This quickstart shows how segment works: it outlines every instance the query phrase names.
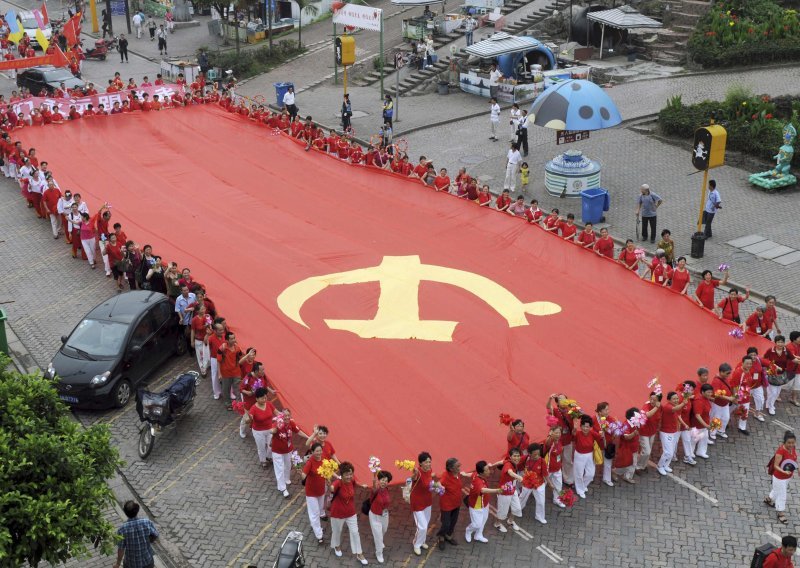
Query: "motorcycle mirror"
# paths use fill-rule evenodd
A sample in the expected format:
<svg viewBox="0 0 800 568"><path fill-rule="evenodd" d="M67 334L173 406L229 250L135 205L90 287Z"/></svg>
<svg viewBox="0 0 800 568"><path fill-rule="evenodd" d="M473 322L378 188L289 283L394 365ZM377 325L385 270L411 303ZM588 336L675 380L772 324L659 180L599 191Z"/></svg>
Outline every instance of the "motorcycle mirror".
<svg viewBox="0 0 800 568"><path fill-rule="evenodd" d="M60 339L62 344L62 345L66 343L68 339L69 338L65 335L62 335Z"/></svg>

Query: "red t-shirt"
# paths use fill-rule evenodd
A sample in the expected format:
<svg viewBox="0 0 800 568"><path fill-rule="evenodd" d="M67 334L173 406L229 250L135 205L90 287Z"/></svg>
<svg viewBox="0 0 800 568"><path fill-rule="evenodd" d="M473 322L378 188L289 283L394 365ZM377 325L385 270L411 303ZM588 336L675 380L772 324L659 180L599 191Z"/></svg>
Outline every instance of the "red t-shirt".
<svg viewBox="0 0 800 568"><path fill-rule="evenodd" d="M193 317L191 321L191 329L194 331L195 341L204 341L206 330L205 332L206 323L205 316L202 317L198 315ZM210 337L209 342L210 344Z"/></svg>
<svg viewBox="0 0 800 568"><path fill-rule="evenodd" d="M666 264L658 263L653 269L652 273L654 282L659 285L663 285L665 281L667 281L672 278L673 270L670 266Z"/></svg>
<svg viewBox="0 0 800 568"><path fill-rule="evenodd" d="M784 556L779 547L777 550L773 550L767 557L762 565L762 568L795 568L791 558Z"/></svg>
<svg viewBox="0 0 800 568"><path fill-rule="evenodd" d="M326 441L322 442L322 453L323 459L332 459L336 452L333 446L330 442L326 440Z"/></svg>
<svg viewBox="0 0 800 568"><path fill-rule="evenodd" d="M759 334L764 333L765 328L764 317L759 318L758 313L754 311L747 319L745 323L747 332L748 331Z"/></svg>
<svg viewBox="0 0 800 568"><path fill-rule="evenodd" d="M671 289L679 293L682 292L685 287L690 280L690 274L688 270L680 270L676 269L672 271L672 277Z"/></svg>
<svg viewBox="0 0 800 568"><path fill-rule="evenodd" d="M500 210L501 209L506 208L511 205L511 197L506 194L502 194L497 197L496 204L496 208Z"/></svg>
<svg viewBox="0 0 800 568"><path fill-rule="evenodd" d="M653 415L648 418L646 422L639 430L640 435L647 437L655 435L659 430L662 417L662 410L660 406ZM648 402L642 407L642 412L646 414L653 410L653 406Z"/></svg>
<svg viewBox="0 0 800 568"><path fill-rule="evenodd" d="M661 422L660 431L666 433L674 433L678 431L678 415L680 411L675 411L672 404L665 400L661 405Z"/></svg>
<svg viewBox="0 0 800 568"><path fill-rule="evenodd" d="M257 431L263 431L271 429L274 415L275 408L271 403L267 401L264 409L261 409L258 405L254 405L248 410L253 420L251 426L252 430Z"/></svg>
<svg viewBox="0 0 800 568"><path fill-rule="evenodd" d="M427 172L427 164L417 164L419 165L415 166L413 170L414 174L415 174L421 178L424 178Z"/></svg>
<svg viewBox="0 0 800 568"><path fill-rule="evenodd" d="M432 494L429 488L430 483L432 479L432 470L424 471L418 469L419 476L417 480L413 481L410 499L411 510L414 512L421 511L432 505Z"/></svg>
<svg viewBox="0 0 800 568"><path fill-rule="evenodd" d="M717 376L712 379L710 384L713 386L715 394L719 390L725 391L725 396L732 396L732 391L727 380L723 380L721 377ZM730 402L727 400L719 398L715 398L714 403L719 406L729 406Z"/></svg>
<svg viewBox="0 0 800 568"><path fill-rule="evenodd" d="M784 480L792 477L792 473L785 473L781 468L781 464L786 460L797 462L797 454L796 450L789 450L782 446L777 450L776 455L780 456L779 460L776 460L774 464L774 470L773 475L775 478Z"/></svg>
<svg viewBox="0 0 800 568"><path fill-rule="evenodd" d="M599 254L608 258L613 258L614 247L614 243L612 237L608 237L602 238L602 237L596 240L595 249Z"/></svg>
<svg viewBox="0 0 800 568"><path fill-rule="evenodd" d="M228 346L227 342L223 342L220 346L217 352L217 359L219 363L219 378L231 378L240 377L240 371L238 363L240 358L242 357L242 353L237 344L232 347ZM210 337L209 342L212 341Z"/></svg>
<svg viewBox="0 0 800 568"><path fill-rule="evenodd" d="M557 215L551 214L546 217L544 224L547 229L552 229L558 227L560 222Z"/></svg>
<svg viewBox="0 0 800 568"><path fill-rule="evenodd" d="M371 500L372 500L370 510L374 515L382 515L385 510L388 509L391 503L391 498L387 488L382 489L380 488L372 493Z"/></svg>
<svg viewBox="0 0 800 568"><path fill-rule="evenodd" d="M543 442L543 446L547 452L545 458L548 468L548 472L553 473L560 472L562 468L562 459L563 447L560 440L548 446L547 441Z"/></svg>
<svg viewBox="0 0 800 568"><path fill-rule="evenodd" d="M680 415L685 425L681 424L679 429L682 431L687 430L691 427L690 425L692 413L693 408L692 399L681 409ZM685 400L685 396L683 394L679 394L681 403ZM698 394L694 396L699 396L699 392Z"/></svg>
<svg viewBox="0 0 800 568"><path fill-rule="evenodd" d="M776 309L772 306L767 306L764 312L764 326L762 330L764 332L771 330L777 318L777 314Z"/></svg>
<svg viewBox="0 0 800 568"><path fill-rule="evenodd" d="M61 197L61 193L59 189L55 187L51 188L48 187L43 194L43 201L46 205L49 213L53 214L57 214L57 208L58 202Z"/></svg>
<svg viewBox="0 0 800 568"><path fill-rule="evenodd" d="M525 212L526 219L531 223L538 223L543 215L543 211L537 208L534 212L530 207Z"/></svg>
<svg viewBox="0 0 800 568"><path fill-rule="evenodd" d="M589 233L584 229L579 235L577 240L582 246L586 246L595 243L596 239L596 232Z"/></svg>
<svg viewBox="0 0 800 568"><path fill-rule="evenodd" d="M722 309L722 315L723 319L734 321L739 318L739 304L745 301L744 298L738 296L732 301L729 295L720 301L716 306Z"/></svg>
<svg viewBox="0 0 800 568"><path fill-rule="evenodd" d="M627 247L623 248L618 257L619 260L623 262L626 267L631 268L637 265L638 259L636 255L635 251L630 250L629 251Z"/></svg>
<svg viewBox="0 0 800 568"><path fill-rule="evenodd" d="M695 293L705 307L710 310L714 310L714 289L719 286L720 282L719 280L712 279L710 283L703 280L697 286Z"/></svg>
<svg viewBox="0 0 800 568"><path fill-rule="evenodd" d="M586 433L579 429L573 433L575 452L583 454L590 453L593 451L595 441L600 445L602 442L602 438L596 431L592 430Z"/></svg>
<svg viewBox="0 0 800 568"><path fill-rule="evenodd" d="M540 458L535 461L531 460L530 458L526 461L525 468L528 471L538 475L542 480L543 484L547 475L549 474L548 469L548 465L544 459L540 457ZM542 486L540 484L537 488Z"/></svg>
<svg viewBox="0 0 800 568"><path fill-rule="evenodd" d="M274 454L290 454L294 448L292 440L294 433L300 430L293 420L290 420L284 427L273 434L271 441L271 448ZM273 427L277 426L273 421Z"/></svg>
<svg viewBox="0 0 800 568"><path fill-rule="evenodd" d="M462 501L462 483L459 475L453 475L449 472L445 470L439 477L440 484L444 487L445 491L439 500L440 509L443 511L451 511L459 508Z"/></svg>
<svg viewBox="0 0 800 568"><path fill-rule="evenodd" d="M571 225L566 222L560 222L559 226L562 238L568 239L574 237L577 231L577 227L573 224Z"/></svg>
<svg viewBox="0 0 800 568"><path fill-rule="evenodd" d="M245 403L245 408L250 409L255 404L256 400L255 391L259 388L266 388L268 383L266 377L256 377L251 373L247 373L240 384L240 390L243 391L245 390L254 392L250 395L242 394L244 405Z"/></svg>
<svg viewBox="0 0 800 568"><path fill-rule="evenodd" d="M331 502L330 511L331 518L345 519L356 515L354 498L355 494L355 482L345 483L341 480L337 480L333 483L332 488L334 495Z"/></svg>
<svg viewBox="0 0 800 568"><path fill-rule="evenodd" d="M515 490L513 487L509 490L507 485L510 481L512 484L515 480L511 477L510 472L516 473L516 467L509 461L505 461L501 471L500 478L500 485L502 490L501 494L509 496L514 494Z"/></svg>
<svg viewBox="0 0 800 568"><path fill-rule="evenodd" d="M521 454L527 454L527 448L530 443L530 439L529 435L525 431L521 434L512 433L511 440L507 439L508 447L507 449L509 453L513 448L518 448Z"/></svg>
<svg viewBox="0 0 800 568"><path fill-rule="evenodd" d="M441 191L445 191L448 190L451 183L449 176L436 176L434 179L434 184L435 188Z"/></svg>
<svg viewBox="0 0 800 568"><path fill-rule="evenodd" d="M702 396L698 396L692 402L692 413L690 423L691 426L701 429L701 428L707 427L700 424L700 423L695 416L699 414L705 425L709 425L710 421L710 417L711 401Z"/></svg>
<svg viewBox="0 0 800 568"><path fill-rule="evenodd" d="M490 494L483 494L481 490L487 487L487 482L476 473L472 473L472 483L468 498L469 508L482 509L489 506Z"/></svg>
<svg viewBox="0 0 800 568"><path fill-rule="evenodd" d="M306 495L312 497L319 497L325 495L326 482L324 478L317 473L318 468L322 465L322 460L317 461L312 457L309 458L304 465L302 472L306 474L305 493Z"/></svg>

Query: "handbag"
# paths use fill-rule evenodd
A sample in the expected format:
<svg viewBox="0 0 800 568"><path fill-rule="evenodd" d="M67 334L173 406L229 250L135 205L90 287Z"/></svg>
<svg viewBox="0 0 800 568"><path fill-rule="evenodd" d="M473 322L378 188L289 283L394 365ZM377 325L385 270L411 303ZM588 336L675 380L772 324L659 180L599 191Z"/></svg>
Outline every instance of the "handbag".
<svg viewBox="0 0 800 568"><path fill-rule="evenodd" d="M784 372L776 375L767 374L767 380L770 385L774 386L778 386L778 387L786 385L789 381L788 375Z"/></svg>
<svg viewBox="0 0 800 568"><path fill-rule="evenodd" d="M616 445L613 443L608 443L603 453L606 460L607 459L612 460L615 458L616 452Z"/></svg>
<svg viewBox="0 0 800 568"><path fill-rule="evenodd" d="M603 453L600 447L597 442L594 442L593 453L593 460L596 465L600 465L604 463Z"/></svg>
<svg viewBox="0 0 800 568"><path fill-rule="evenodd" d="M362 501L361 508L361 512L365 515L369 515L373 501L377 495L377 490L371 497L366 499Z"/></svg>
<svg viewBox="0 0 800 568"><path fill-rule="evenodd" d="M123 258L115 263L115 267L119 273L126 273L131 271L132 267L132 261L128 258Z"/></svg>

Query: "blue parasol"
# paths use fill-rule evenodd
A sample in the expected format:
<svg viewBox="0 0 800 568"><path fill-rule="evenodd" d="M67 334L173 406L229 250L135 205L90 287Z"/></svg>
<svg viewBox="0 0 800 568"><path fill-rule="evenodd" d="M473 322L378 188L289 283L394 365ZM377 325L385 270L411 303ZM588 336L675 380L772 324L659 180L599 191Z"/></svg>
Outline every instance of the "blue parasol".
<svg viewBox="0 0 800 568"><path fill-rule="evenodd" d="M599 130L617 125L623 120L613 101L601 87L587 80L577 79L570 79L549 88L536 99L530 109L529 114L535 125L558 130Z"/></svg>

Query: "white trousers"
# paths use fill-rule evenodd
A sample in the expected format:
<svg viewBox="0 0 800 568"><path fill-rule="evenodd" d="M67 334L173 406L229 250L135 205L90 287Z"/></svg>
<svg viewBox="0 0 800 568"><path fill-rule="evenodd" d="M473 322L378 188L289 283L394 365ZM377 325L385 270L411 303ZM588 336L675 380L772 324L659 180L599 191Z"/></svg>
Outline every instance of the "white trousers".
<svg viewBox="0 0 800 568"><path fill-rule="evenodd" d="M764 388L760 386L752 389L751 392L752 400L755 410L760 413L764 408L765 399L764 392Z"/></svg>
<svg viewBox="0 0 800 568"><path fill-rule="evenodd" d="M773 412L775 411L775 404L780 394L782 387L778 386L768 385L767 387L766 402L765 402L767 409Z"/></svg>
<svg viewBox="0 0 800 568"><path fill-rule="evenodd" d="M88 262L91 266L95 264L95 257L96 241L95 237L90 239L81 239L82 246L85 253L87 257Z"/></svg>
<svg viewBox="0 0 800 568"><path fill-rule="evenodd" d="M354 515L345 519L339 518L330 518L332 530L331 547L338 549L341 545L342 528L346 525L348 530L350 543L351 552L357 555L362 553L360 537L358 530L357 516Z"/></svg>
<svg viewBox="0 0 800 568"><path fill-rule="evenodd" d="M473 535L478 538L484 538L483 531L489 516L489 511L488 507L484 507L481 509L477 509L470 507L469 510L470 522L466 528L465 535Z"/></svg>
<svg viewBox="0 0 800 568"><path fill-rule="evenodd" d="M640 436L639 443L639 449L638 458L636 464L636 469L641 470L645 470L651 455L655 435L650 436Z"/></svg>
<svg viewBox="0 0 800 568"><path fill-rule="evenodd" d="M205 373L209 367L210 361L209 346L201 340L195 338L194 345L196 358L199 369L202 373Z"/></svg>
<svg viewBox="0 0 800 568"><path fill-rule="evenodd" d="M507 165L503 188L512 190L512 191L516 189L518 169L519 169L518 164L514 164L508 163Z"/></svg>
<svg viewBox="0 0 800 568"><path fill-rule="evenodd" d="M583 454L576 451L574 455L574 468L575 486L576 492L580 495L585 495L589 485L593 479L595 474L595 464L593 458L593 452Z"/></svg>
<svg viewBox="0 0 800 568"><path fill-rule="evenodd" d="M747 419L742 419L741 416L737 416L738 422L738 429L742 430L746 430L747 428ZM739 405L739 406L744 407L744 408L749 410L750 406L750 402L746 402Z"/></svg>
<svg viewBox="0 0 800 568"><path fill-rule="evenodd" d="M562 472L558 472L550 473L548 477L552 484L554 488L553 496L552 500L554 504L558 504L560 501L560 493L562 489Z"/></svg>
<svg viewBox="0 0 800 568"><path fill-rule="evenodd" d="M49 219L51 223L51 227L54 238L57 238L59 231L61 223L61 219L60 215L56 214L49 214Z"/></svg>
<svg viewBox="0 0 800 568"><path fill-rule="evenodd" d="M564 445L562 455L562 471L563 481L568 484L573 484L574 480L574 473L573 444Z"/></svg>
<svg viewBox="0 0 800 568"><path fill-rule="evenodd" d="M718 418L721 420L722 426L720 430L710 433L710 439L715 441L717 432L724 433L730 420L730 406L719 406L712 402L710 416L711 419Z"/></svg>
<svg viewBox="0 0 800 568"><path fill-rule="evenodd" d="M495 138L496 136L497 129L499 124L499 121L490 120L491 132L492 137Z"/></svg>
<svg viewBox="0 0 800 568"><path fill-rule="evenodd" d="M273 467L278 489L280 491L285 491L287 487L291 482L290 478L291 470L291 453L282 454L272 453Z"/></svg>
<svg viewBox="0 0 800 568"><path fill-rule="evenodd" d="M659 436L662 447L662 453L658 463L658 468L662 469L669 467L673 457L676 445L675 442L679 434L677 433L670 433L660 432Z"/></svg>
<svg viewBox="0 0 800 568"><path fill-rule="evenodd" d="M709 433L707 428L693 428L691 432L693 444L693 456L708 456L708 439Z"/></svg>
<svg viewBox="0 0 800 568"><path fill-rule="evenodd" d="M244 414L241 418L240 423L240 435L242 438L246 437L248 433L252 432L252 430L250 426L245 422L245 418Z"/></svg>
<svg viewBox="0 0 800 568"><path fill-rule="evenodd" d="M604 457L602 480L605 482L612 482L612 472L613 460Z"/></svg>
<svg viewBox="0 0 800 568"><path fill-rule="evenodd" d="M325 496L323 495L318 497L306 496L307 509L309 520L315 536L318 540L323 538L323 531L321 526L320 517L321 511L324 511L325 505Z"/></svg>
<svg viewBox="0 0 800 568"><path fill-rule="evenodd" d="M774 476L772 478L772 487L769 496L769 498L775 502L775 507L776 511L781 512L786 510L787 492L789 479L779 479Z"/></svg>
<svg viewBox="0 0 800 568"><path fill-rule="evenodd" d="M634 476L636 468L635 466L636 462L635 455L634 458L634 462L629 466L621 468L614 468L613 471L618 475L622 476L626 479L631 480Z"/></svg>
<svg viewBox="0 0 800 568"><path fill-rule="evenodd" d="M269 430L253 430L253 436L255 441L259 459L262 464L268 459L272 457L272 452L270 447L272 436L272 432Z"/></svg>
<svg viewBox="0 0 800 568"><path fill-rule="evenodd" d="M430 522L432 506L429 506L421 511L413 511L413 518L416 526L416 530L413 542L413 547L418 548L425 543L428 527Z"/></svg>
<svg viewBox="0 0 800 568"><path fill-rule="evenodd" d="M522 508L519 495L516 492L511 495L498 495L497 500L497 521L503 521L508 518L509 510L514 517L522 517Z"/></svg>
<svg viewBox="0 0 800 568"><path fill-rule="evenodd" d="M685 458L694 459L695 455L694 452L694 443L692 438L692 434L691 430L684 430L680 432L680 439L682 443Z"/></svg>
<svg viewBox="0 0 800 568"><path fill-rule="evenodd" d="M381 515L377 515L370 511L369 514L369 522L375 546L375 551L377 556L381 556L384 548L384 537L388 529L389 519L388 509Z"/></svg>
<svg viewBox="0 0 800 568"><path fill-rule="evenodd" d="M210 365L212 390L215 397L219 397L221 394L221 385L219 381L219 372L218 361L215 356L209 358Z"/></svg>
<svg viewBox="0 0 800 568"><path fill-rule="evenodd" d="M540 521L545 520L545 491L548 484L544 483L539 488L527 488L523 487L519 496L520 507L524 509L531 494L534 498L535 502L535 518Z"/></svg>

